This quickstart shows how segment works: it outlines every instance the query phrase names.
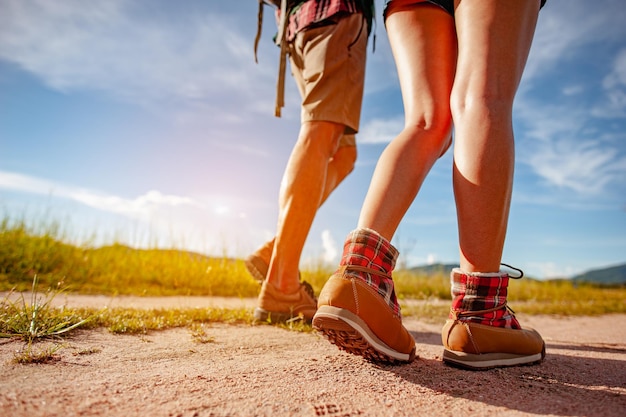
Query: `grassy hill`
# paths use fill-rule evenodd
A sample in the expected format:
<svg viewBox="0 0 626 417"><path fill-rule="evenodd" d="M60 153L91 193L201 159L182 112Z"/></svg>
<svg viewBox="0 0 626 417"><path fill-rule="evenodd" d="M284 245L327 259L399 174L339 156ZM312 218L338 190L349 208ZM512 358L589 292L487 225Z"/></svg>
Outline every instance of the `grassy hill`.
<svg viewBox="0 0 626 417"><path fill-rule="evenodd" d="M435 264L423 265L410 268L409 271L416 274L421 275L431 276L436 275L440 275L449 276L451 271L459 266L458 264L445 264L437 263Z"/></svg>
<svg viewBox="0 0 626 417"><path fill-rule="evenodd" d="M593 270L583 273L572 278L572 282L583 283L590 283L600 285L617 285L626 286L626 264L622 264L616 266Z"/></svg>
<svg viewBox="0 0 626 417"><path fill-rule="evenodd" d="M570 281L576 283L587 283L596 285L613 286L626 286L626 264L622 264L615 266L591 270L581 274L572 277ZM409 269L409 272L420 275L429 276L440 275L449 276L451 270L459 265L452 264L445 264L437 263L437 264L417 266Z"/></svg>

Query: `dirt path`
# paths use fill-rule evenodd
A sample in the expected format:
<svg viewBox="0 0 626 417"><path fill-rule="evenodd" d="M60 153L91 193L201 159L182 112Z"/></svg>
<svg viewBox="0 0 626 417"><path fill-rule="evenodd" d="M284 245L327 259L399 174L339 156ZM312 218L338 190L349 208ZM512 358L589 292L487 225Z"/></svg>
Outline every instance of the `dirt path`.
<svg viewBox="0 0 626 417"><path fill-rule="evenodd" d="M475 372L447 367L441 361L440 326L409 318L404 322L417 341L419 360L404 366L379 366L342 352L318 335L293 332L265 325L253 326L212 325L207 330L211 343L196 343L187 329L176 329L139 336L113 335L104 330L81 331L69 338L54 363L20 366L10 361L22 344L14 341L0 344L0 416L124 416L332 416L511 416L534 415L623 417L626 413L626 315L567 318L520 315L522 323L540 330L547 343L547 359L542 365ZM141 298L71 297L57 302L69 305L155 307L252 306L255 300L196 298Z"/></svg>

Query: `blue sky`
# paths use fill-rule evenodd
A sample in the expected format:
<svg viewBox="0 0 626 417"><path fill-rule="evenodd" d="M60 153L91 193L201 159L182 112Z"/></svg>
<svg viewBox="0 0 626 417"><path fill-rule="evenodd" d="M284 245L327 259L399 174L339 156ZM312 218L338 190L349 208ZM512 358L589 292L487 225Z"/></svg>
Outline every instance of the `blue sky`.
<svg viewBox="0 0 626 417"><path fill-rule="evenodd" d="M85 3L80 0L0 0L0 209L5 217L29 220L33 225L57 220L68 240L99 245L115 241L137 246L171 246L217 255L244 256L273 235L275 229L279 181L299 128L299 94L288 76L286 104L281 120L273 116L278 49L270 42L275 30L272 14L267 12L257 65L252 50L257 21L255 0L222 1L112 0ZM621 0L550 0L541 13L532 50L515 104L516 172L511 217L503 261L518 266L536 278L567 277L588 270L626 262L626 11ZM354 228L378 156L403 125L403 111L396 73L381 16L384 1L377 0L376 52L370 42L357 167L320 210L306 244L303 265L321 262L338 263L344 236ZM456 215L451 187L451 155L450 151L435 166L392 241L400 251L400 264L410 266L435 262L458 263Z"/></svg>

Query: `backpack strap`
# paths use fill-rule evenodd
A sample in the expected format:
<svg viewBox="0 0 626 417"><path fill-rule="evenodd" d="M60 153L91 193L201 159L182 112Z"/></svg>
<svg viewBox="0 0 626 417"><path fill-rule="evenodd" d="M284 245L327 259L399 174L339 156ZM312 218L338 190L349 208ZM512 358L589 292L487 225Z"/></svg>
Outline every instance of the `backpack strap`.
<svg viewBox="0 0 626 417"><path fill-rule="evenodd" d="M258 63L257 53L258 47L262 32L262 27L264 12L264 4L271 5L281 8L280 7L281 0L258 0L258 4L259 6L258 11L257 32L255 37L254 46L254 51L255 63Z"/></svg>
<svg viewBox="0 0 626 417"><path fill-rule="evenodd" d="M262 30L263 14L264 5L269 4L280 7L280 20L278 26L278 31L274 42L280 47L280 53L275 111L275 117L281 117L281 110L284 105L285 80L287 49L286 32L289 19L289 15L293 7L293 1L285 0L259 0L258 21L257 32L254 44L254 52L255 62L258 63L257 52Z"/></svg>
<svg viewBox="0 0 626 417"><path fill-rule="evenodd" d="M275 117L281 117L281 110L284 105L285 80L287 47L287 38L286 34L290 11L287 6L287 0L281 0L280 19L276 41L280 48L279 69L277 85L277 93L275 109Z"/></svg>
<svg viewBox="0 0 626 417"><path fill-rule="evenodd" d="M258 45L261 37L262 31L263 16L264 8L264 1L262 0L258 0L258 2L259 6L258 11L257 32L255 37L254 46L254 55L255 63L258 63L258 59L257 55Z"/></svg>

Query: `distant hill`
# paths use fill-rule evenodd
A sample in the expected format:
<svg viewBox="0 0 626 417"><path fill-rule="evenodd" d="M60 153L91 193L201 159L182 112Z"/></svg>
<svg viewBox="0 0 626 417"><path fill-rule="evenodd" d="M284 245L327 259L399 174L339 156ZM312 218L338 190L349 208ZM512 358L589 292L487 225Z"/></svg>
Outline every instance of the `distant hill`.
<svg viewBox="0 0 626 417"><path fill-rule="evenodd" d="M413 273L421 275L425 275L429 276L434 275L441 275L449 276L451 271L459 266L458 264L445 264L437 263L435 264L423 265L410 268L408 270Z"/></svg>
<svg viewBox="0 0 626 417"><path fill-rule="evenodd" d="M585 283L589 283L599 285L606 285L617 286L622 285L626 286L626 264L587 271L571 278L572 282ZM458 267L458 264L444 264L438 263L436 264L416 266L408 269L412 273L429 276L442 274L448 276L453 268Z"/></svg>
<svg viewBox="0 0 626 417"><path fill-rule="evenodd" d="M614 266L601 269L591 270L579 275L572 277L572 281L582 283L582 282L603 285L626 285L626 264Z"/></svg>

